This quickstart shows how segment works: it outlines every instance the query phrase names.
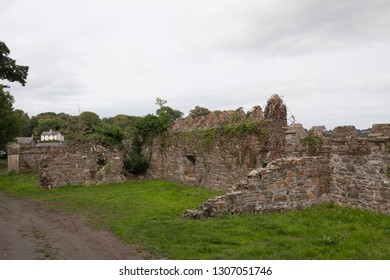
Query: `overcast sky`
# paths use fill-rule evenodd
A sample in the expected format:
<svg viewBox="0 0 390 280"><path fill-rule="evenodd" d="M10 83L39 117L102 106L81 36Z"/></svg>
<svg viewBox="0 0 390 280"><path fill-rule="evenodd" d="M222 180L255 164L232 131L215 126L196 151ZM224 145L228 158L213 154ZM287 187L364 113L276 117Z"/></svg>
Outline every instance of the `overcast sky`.
<svg viewBox="0 0 390 280"><path fill-rule="evenodd" d="M283 96L287 106L298 122L309 128L314 125L325 125L330 129L340 125L354 125L361 129L369 127L374 123L390 123L390 0L284 0L122 0L66 0L0 0L0 40L6 43L18 64L30 66L27 85L23 87L13 82L10 91L16 99L14 107L26 111L30 116L49 111L77 115L80 111L93 111L101 117L110 117L118 114L143 115L156 112L155 99L159 97L168 101L168 105L185 113L197 105L213 110L235 109L239 107L249 110L256 105L264 106L271 95L276 93Z"/></svg>

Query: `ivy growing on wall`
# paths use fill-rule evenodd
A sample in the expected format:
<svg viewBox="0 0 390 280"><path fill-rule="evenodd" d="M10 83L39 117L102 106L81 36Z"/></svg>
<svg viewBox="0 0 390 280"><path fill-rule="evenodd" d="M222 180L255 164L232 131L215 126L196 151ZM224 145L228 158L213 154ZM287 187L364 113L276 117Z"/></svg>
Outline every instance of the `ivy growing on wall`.
<svg viewBox="0 0 390 280"><path fill-rule="evenodd" d="M308 135L304 138L301 140L303 145L307 146L308 152L310 156L314 156L319 154L322 143L322 139L314 134L313 132L309 131Z"/></svg>
<svg viewBox="0 0 390 280"><path fill-rule="evenodd" d="M161 148L164 149L169 146L174 146L181 142L191 151L206 152L210 151L216 144L223 145L229 142L232 143L239 143L241 138L246 135L252 135L257 136L260 142L266 143L268 136L268 132L266 128L266 122L264 121L245 120L224 124L219 127L200 127L193 129L184 130L180 132L166 132L161 137Z"/></svg>

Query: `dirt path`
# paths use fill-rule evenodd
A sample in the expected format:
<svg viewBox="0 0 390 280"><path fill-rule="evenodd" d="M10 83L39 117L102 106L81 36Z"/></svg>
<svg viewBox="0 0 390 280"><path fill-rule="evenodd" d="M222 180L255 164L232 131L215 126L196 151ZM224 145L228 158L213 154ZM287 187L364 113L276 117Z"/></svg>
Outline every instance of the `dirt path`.
<svg viewBox="0 0 390 280"><path fill-rule="evenodd" d="M143 259L144 257L132 248L125 244L117 237L111 233L106 231L93 229L85 219L64 213L53 213L34 202L13 198L0 192L0 260L4 259L18 260L51 259L92 260L107 259L111 260L120 259Z"/></svg>

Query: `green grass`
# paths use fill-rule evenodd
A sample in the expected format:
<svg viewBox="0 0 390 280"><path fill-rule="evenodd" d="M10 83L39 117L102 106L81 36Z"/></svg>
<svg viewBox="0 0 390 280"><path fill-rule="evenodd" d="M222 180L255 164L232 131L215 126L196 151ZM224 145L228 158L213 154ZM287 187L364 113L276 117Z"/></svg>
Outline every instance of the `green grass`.
<svg viewBox="0 0 390 280"><path fill-rule="evenodd" d="M53 209L79 213L87 217L93 225L111 230L126 242L139 245L140 250L145 250L157 258L184 259L390 259L390 217L358 209L347 209L331 204L303 210L269 214L250 214L238 216L221 216L216 218L203 220L182 220L181 217L185 209L192 209L217 193L164 181L143 181L95 186L67 186L49 190L39 188L36 177L28 174L14 175L0 174L0 189L15 196L36 200Z"/></svg>
<svg viewBox="0 0 390 280"><path fill-rule="evenodd" d="M3 169L7 168L7 164L5 162L1 162L0 160L0 170Z"/></svg>

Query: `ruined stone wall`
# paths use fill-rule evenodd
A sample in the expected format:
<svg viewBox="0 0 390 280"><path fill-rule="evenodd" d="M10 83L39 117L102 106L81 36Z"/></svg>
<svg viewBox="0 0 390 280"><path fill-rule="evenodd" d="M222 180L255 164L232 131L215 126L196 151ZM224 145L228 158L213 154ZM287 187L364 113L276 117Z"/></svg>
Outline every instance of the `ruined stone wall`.
<svg viewBox="0 0 390 280"><path fill-rule="evenodd" d="M324 127L316 127L311 129L320 141L315 153L325 155L329 158L329 163L331 170L331 187L330 196L331 200L340 205L347 206L352 206L387 214L390 214L390 124L374 124L368 137L360 137L357 130L354 126L344 126L336 127L330 135Z"/></svg>
<svg viewBox="0 0 390 280"><path fill-rule="evenodd" d="M206 148L202 137L198 135L200 133L193 131L186 133L170 134L168 139L157 139L153 144L152 148L153 152L150 165L148 172L148 177L153 178L161 178L180 182L192 185L203 185L221 191L228 191L232 184L241 180L252 169L269 161L264 143L259 136L254 133L240 136L242 137L228 137L223 133L213 129L207 133L215 135L215 139L210 140ZM170 144L161 143L168 140Z"/></svg>
<svg viewBox="0 0 390 280"><path fill-rule="evenodd" d="M360 138L354 126L336 127L331 135L324 127L314 127L307 133L298 125L290 128L286 133L286 154L290 157L272 161L267 167L253 170L248 174L248 178L236 186L235 191L211 199L196 209L187 211L184 217L193 218L198 218L214 216L221 212L230 213L278 211L303 207L307 207L331 201L343 206L357 207L385 214L390 214L390 124L374 125L368 138ZM308 137L314 137L316 146L315 152L324 156L308 156L310 153L308 145L303 140Z"/></svg>
<svg viewBox="0 0 390 280"><path fill-rule="evenodd" d="M57 153L61 151L63 147L21 147L19 157L20 155L20 170L23 171L38 171L39 169L39 161L45 158L51 154Z"/></svg>
<svg viewBox="0 0 390 280"><path fill-rule="evenodd" d="M360 137L353 126L336 127L331 133L323 126L316 126L307 131L299 123L287 127L286 114L286 106L278 96L274 95L269 99L264 113L258 105L246 114L241 108L234 111L213 112L206 116L180 119L175 122L168 132L156 138L150 148L145 150L145 154L150 156L150 166L145 175L146 178L177 181L192 185L203 185L227 194L211 199L196 209L187 211L185 216L190 218L211 217L223 212L231 213L279 211L308 207L330 201L345 206L358 207L390 215L390 124L374 124L367 138ZM39 168L41 185L46 188L69 184L95 184L124 181L123 170L123 153L114 149L108 149L89 143L80 143L69 147L17 149L17 154L20 158L20 165L30 169Z"/></svg>
<svg viewBox="0 0 390 280"><path fill-rule="evenodd" d="M308 130L304 129L302 125L297 123L290 126L286 131L286 145L285 152L283 157L292 157L315 156L329 156L331 149L331 135L327 130L325 126L315 126Z"/></svg>
<svg viewBox="0 0 390 280"><path fill-rule="evenodd" d="M353 206L386 214L390 214L390 125L374 125L371 133L368 138L359 138L354 127L339 127L335 129L332 138L332 151L330 157L330 165L333 171L331 175L331 199L340 205L347 206Z"/></svg>
<svg viewBox="0 0 390 280"><path fill-rule="evenodd" d="M74 184L83 184L88 185L115 182L121 182L125 180L123 173L123 153L118 150L112 149L106 149L100 146L89 143L80 143L73 146L65 147L52 153L39 161L40 185L46 188L52 188L63 185Z"/></svg>
<svg viewBox="0 0 390 280"><path fill-rule="evenodd" d="M237 214L245 212L258 212L281 211L288 209L297 209L317 205L329 201L330 183L330 171L328 158L324 157L304 157L300 158L279 159L272 162L265 168L261 168L251 171L246 180L237 185L234 191L222 196L216 197L208 201L196 209L187 211L184 216L188 218L198 218L211 217L224 212L225 213Z"/></svg>
<svg viewBox="0 0 390 280"><path fill-rule="evenodd" d="M161 178L193 185L203 185L218 190L226 192L230 190L232 185L240 181L250 170L263 166L283 154L285 145L286 108L279 96L275 95L269 99L265 115L259 105L247 114L241 109L233 111L214 112L206 116L194 118L189 117L177 120L167 133L155 139L151 148L151 155L150 166L146 174L146 178Z"/></svg>

